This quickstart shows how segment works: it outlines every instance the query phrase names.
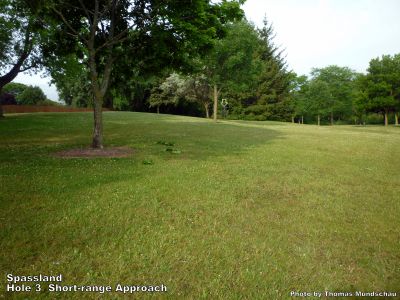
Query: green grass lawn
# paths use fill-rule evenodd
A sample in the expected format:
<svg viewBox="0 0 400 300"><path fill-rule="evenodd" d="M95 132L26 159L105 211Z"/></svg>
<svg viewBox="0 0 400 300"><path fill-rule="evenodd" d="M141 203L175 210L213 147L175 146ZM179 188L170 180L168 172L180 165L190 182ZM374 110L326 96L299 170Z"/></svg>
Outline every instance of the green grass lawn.
<svg viewBox="0 0 400 300"><path fill-rule="evenodd" d="M0 121L0 202L1 282L0 297L64 299L99 298L99 293L49 293L7 294L5 290L6 274L25 275L63 275L63 285L166 285L168 292L161 294L134 293L138 299L150 297L176 299L290 299L290 291L340 291L345 292L400 291L400 128L343 126L323 127L274 122L225 121L217 124L204 119L175 116L135 113L108 112L104 114L105 145L110 146L128 146L135 149L133 156L126 158L66 159L53 156L56 151L89 146L92 128L92 113L69 113L10 115ZM158 141L173 142L176 154L167 151ZM105 298L119 298L123 294L111 293Z"/></svg>

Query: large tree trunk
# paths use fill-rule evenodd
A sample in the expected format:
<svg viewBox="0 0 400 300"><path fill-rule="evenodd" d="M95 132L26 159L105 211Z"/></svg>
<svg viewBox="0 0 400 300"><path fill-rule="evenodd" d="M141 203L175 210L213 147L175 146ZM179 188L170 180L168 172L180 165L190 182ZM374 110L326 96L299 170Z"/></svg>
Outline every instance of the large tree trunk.
<svg viewBox="0 0 400 300"><path fill-rule="evenodd" d="M295 121L293 115L291 119L293 124Z"/></svg>
<svg viewBox="0 0 400 300"><path fill-rule="evenodd" d="M304 124L304 116L302 114L301 119L301 124Z"/></svg>
<svg viewBox="0 0 400 300"><path fill-rule="evenodd" d="M318 126L320 126L320 117L319 113L317 118Z"/></svg>
<svg viewBox="0 0 400 300"><path fill-rule="evenodd" d="M102 149L103 147L103 137L102 114L102 107L104 94L99 86L98 75L95 62L95 57L93 53L89 52L90 53L89 58L89 64L91 75L91 83L93 94L94 126L93 130L92 147Z"/></svg>
<svg viewBox="0 0 400 300"><path fill-rule="evenodd" d="M161 106L157 105L157 114L160 114L160 107Z"/></svg>
<svg viewBox="0 0 400 300"><path fill-rule="evenodd" d="M89 67L91 78L91 82L94 98L94 125L92 145L93 148L103 148L103 135L102 112L103 99L107 91L114 61L113 52L113 44L109 43L107 47L109 52L105 62L103 73L103 76L99 77L96 60L96 51L95 46L96 32L97 32L100 13L99 8L99 1L97 0L93 2L95 7L93 14L93 17L90 28L90 36L87 42ZM115 2L114 3L111 12L110 32L110 36L107 42L111 42L114 37L114 32L115 20L114 16Z"/></svg>
<svg viewBox="0 0 400 300"><path fill-rule="evenodd" d="M0 118L3 118L4 117L2 104L0 99ZM0 97L2 93L2 90L3 86L0 86Z"/></svg>
<svg viewBox="0 0 400 300"><path fill-rule="evenodd" d="M395 125L398 126L399 125L398 118L398 112L395 112Z"/></svg>
<svg viewBox="0 0 400 300"><path fill-rule="evenodd" d="M333 112L332 111L330 116L331 124L331 125L335 125L334 124Z"/></svg>
<svg viewBox="0 0 400 300"><path fill-rule="evenodd" d="M385 126L388 126L388 111L385 111L384 116L384 122Z"/></svg>
<svg viewBox="0 0 400 300"><path fill-rule="evenodd" d="M207 104L204 104L206 114L206 118L209 119L209 103L205 103Z"/></svg>
<svg viewBox="0 0 400 300"><path fill-rule="evenodd" d="M101 99L94 99L94 127L93 134L92 147L102 149L103 147L103 136L102 115L102 103Z"/></svg>
<svg viewBox="0 0 400 300"><path fill-rule="evenodd" d="M214 102L213 105L213 118L216 123L217 120L218 103L218 91L217 86L218 85L214 84L213 97Z"/></svg>

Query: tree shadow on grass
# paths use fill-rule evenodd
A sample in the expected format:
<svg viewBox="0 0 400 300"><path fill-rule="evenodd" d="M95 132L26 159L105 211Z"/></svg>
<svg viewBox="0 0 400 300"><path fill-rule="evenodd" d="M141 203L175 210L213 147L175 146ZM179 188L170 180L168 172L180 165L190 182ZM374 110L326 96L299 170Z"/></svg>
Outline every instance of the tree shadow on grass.
<svg viewBox="0 0 400 300"><path fill-rule="evenodd" d="M160 154L168 148L179 150L179 155L175 155L176 158L181 157L187 159L193 159L197 160L206 159L215 159L216 157L246 153L255 147L268 144L275 139L283 138L280 132L267 126L244 126L240 123L226 122L216 123L208 121L194 121L190 122L170 120L166 119L154 123L150 125L146 124L135 124L130 129L130 125L126 125L124 132L119 132L109 127L105 136L107 143L114 145L134 147L144 154L148 150L148 154L155 155L159 152ZM171 144L170 147L162 144Z"/></svg>
<svg viewBox="0 0 400 300"><path fill-rule="evenodd" d="M174 194L176 190L182 189L182 181L189 176L198 176L198 173L187 172L185 168L193 163L196 168L201 165L199 161L217 161L225 157L230 158L230 163L235 163L235 159L251 155L252 149L269 144L275 139L282 138L280 132L268 127L244 126L227 122L215 123L207 120L169 116L160 117L131 114L105 114L105 146L126 146L136 149L139 156L134 155L126 158L66 159L55 157L50 154L63 149L74 148L86 141L88 146L90 139L90 133L85 138L83 132L90 131L89 115L78 114L63 121L61 115L16 119L8 125L8 129L6 145L0 147L0 172L5 183L1 198L2 217L7 216L2 237L3 241L7 241L4 252L9 253L4 269L22 274L28 270L27 266L35 264L38 272L68 270L68 263L77 257L71 254L75 251L85 251L91 245L97 246L97 240L86 237L101 232L112 235L112 230L108 231L101 217L109 214L108 210L117 209L121 212L122 218L113 230L125 229L131 226L128 215L124 215L124 206L138 206L138 212L130 210L131 216L144 221L142 226L147 226L145 213L152 213L158 216L157 210L164 212L164 204L154 195L160 181L165 185L173 186L168 197L183 199L189 190L198 184L197 179L186 183L186 189ZM148 154L159 159L154 166L145 166L140 163ZM207 173L213 169L212 163L203 169L202 180L207 188L213 184L206 185L206 179L212 179ZM157 141L173 142L173 147L182 151L178 155L165 151L168 146ZM183 169L180 163L169 163L168 159L181 160L184 164ZM225 164L219 172L224 173L231 167ZM185 214L177 211L174 205L173 210L179 218ZM174 172L182 170L181 178L176 178ZM18 146L13 154L9 152L13 145ZM88 253L84 252L83 259L90 257ZM12 135L19 131L13 140ZM20 253L16 249L24 249ZM117 240L116 246L121 246Z"/></svg>

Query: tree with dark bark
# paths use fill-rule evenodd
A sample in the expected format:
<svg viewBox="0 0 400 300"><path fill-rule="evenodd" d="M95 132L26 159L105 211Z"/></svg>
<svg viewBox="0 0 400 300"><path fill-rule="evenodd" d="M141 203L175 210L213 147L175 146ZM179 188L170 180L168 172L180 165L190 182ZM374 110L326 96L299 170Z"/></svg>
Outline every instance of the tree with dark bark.
<svg viewBox="0 0 400 300"><path fill-rule="evenodd" d="M40 66L41 60L41 56L39 44L40 42L40 35L44 26L39 16L39 7L40 1L4 0L0 0L0 95L4 86L14 80L19 73L36 69ZM3 110L0 102L0 117L3 117Z"/></svg>
<svg viewBox="0 0 400 300"><path fill-rule="evenodd" d="M109 85L113 67L121 59L128 59L127 64L134 64L137 69L147 69L152 65L155 72L167 67L176 67L181 66L190 60L192 56L201 54L212 47L214 39L223 34L222 24L242 14L240 4L244 1L223 1L217 4L203 0L180 1L122 0L74 0L70 1L62 0L54 0L48 4L49 9L53 16L53 21L58 29L59 40L65 40L64 44L69 44L69 48L77 51L81 51L83 60L89 71L93 96L94 116L94 126L92 148L103 148L102 107Z"/></svg>

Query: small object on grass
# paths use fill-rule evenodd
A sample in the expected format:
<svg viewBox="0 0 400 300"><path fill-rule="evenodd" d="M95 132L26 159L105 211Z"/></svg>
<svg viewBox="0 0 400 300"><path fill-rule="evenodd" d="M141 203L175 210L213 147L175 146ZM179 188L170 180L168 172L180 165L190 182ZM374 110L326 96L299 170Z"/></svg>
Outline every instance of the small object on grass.
<svg viewBox="0 0 400 300"><path fill-rule="evenodd" d="M157 141L157 144L168 146L173 146L176 144L172 142L161 141Z"/></svg>
<svg viewBox="0 0 400 300"><path fill-rule="evenodd" d="M143 164L146 165L153 165L154 163L152 160L146 159L144 161L143 159Z"/></svg>
<svg viewBox="0 0 400 300"><path fill-rule="evenodd" d="M181 152L181 150L170 148L166 148L165 151L168 152L175 154L180 154Z"/></svg>

